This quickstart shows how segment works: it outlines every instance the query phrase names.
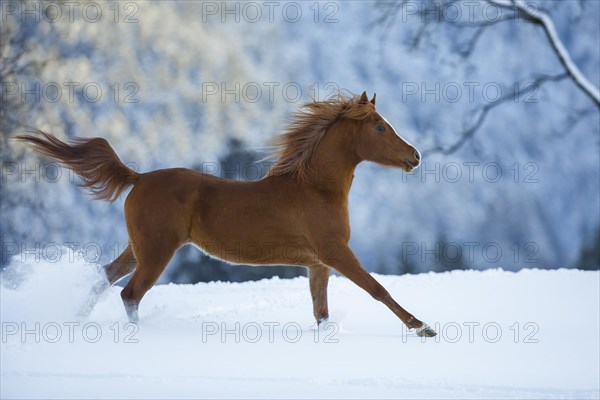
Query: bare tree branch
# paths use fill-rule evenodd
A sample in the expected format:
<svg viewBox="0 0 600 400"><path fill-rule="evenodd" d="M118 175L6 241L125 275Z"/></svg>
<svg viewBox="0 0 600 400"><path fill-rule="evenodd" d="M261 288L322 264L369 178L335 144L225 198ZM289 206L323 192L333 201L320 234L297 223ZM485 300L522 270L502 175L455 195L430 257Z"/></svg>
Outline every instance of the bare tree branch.
<svg viewBox="0 0 600 400"><path fill-rule="evenodd" d="M417 48L426 32L427 26L431 24L428 14L432 10L436 11L434 22L439 23L445 23L460 28L477 28L476 32L462 49L458 49L458 53L465 58L471 55L478 40L483 33L483 29L501 22L513 20L517 17L532 24L541 26L545 33L550 45L569 77L583 93L593 101L596 107L600 108L600 90L588 80L571 58L558 34L554 23L549 13L541 8L534 8L520 0L485 0L490 4L500 8L511 11L513 13L495 19L472 21L454 21L446 19L439 4L432 8L421 9L417 14L421 19L422 26L412 40L411 49ZM384 2L380 6L383 10L382 17L377 21L381 22L394 17L397 13L402 11L406 1L395 3ZM443 4L447 5L459 2L458 0L448 0Z"/></svg>
<svg viewBox="0 0 600 400"><path fill-rule="evenodd" d="M516 93L515 88L495 101L487 104L473 111L476 114L475 121L466 129L461 133L459 139L452 144L446 147L442 146L437 146L423 152L423 156L439 153L446 155L453 153L461 148L466 142L472 138L483 124L491 110L502 104L513 100ZM532 83L520 90L519 94L522 95L537 89L545 83L552 81L559 81L567 78L569 74L565 73L555 75L546 75L536 78Z"/></svg>
<svg viewBox="0 0 600 400"><path fill-rule="evenodd" d="M571 132L584 118L590 115L597 115L597 110L594 106L590 106L582 109L577 109L571 112L565 111L567 116L561 126L557 128L552 129L551 134L552 137L562 137L566 134Z"/></svg>
<svg viewBox="0 0 600 400"><path fill-rule="evenodd" d="M600 108L600 90L587 79L572 60L568 52L559 37L553 21L548 13L540 9L535 10L530 8L519 0L486 0L491 4L504 8L515 10L526 20L538 25L542 26L553 50L556 54L561 64L565 69L568 75L579 88Z"/></svg>
<svg viewBox="0 0 600 400"><path fill-rule="evenodd" d="M472 53L479 39L485 31L485 27L481 25L475 32L472 37L471 37L463 48L459 50L460 55L464 58L468 58Z"/></svg>
<svg viewBox="0 0 600 400"><path fill-rule="evenodd" d="M557 75L546 75L538 77L533 83L520 92L526 94L548 82L569 79L587 96L592 100L596 108L600 108L600 93L597 87L588 80L573 61L559 37L549 12L540 8L533 8L519 0L486 0L489 4L511 12L498 18L488 20L460 21L455 21L447 19L441 9L440 3L434 3L430 0L425 7L420 9L415 15L420 18L421 26L414 36L409 47L412 51L419 46L423 40L428 28L433 22L458 28L475 29L475 31L467 41L460 44L455 50L461 57L467 59L473 52L477 43L487 28L497 24L519 18L528 23L540 26L544 31L551 48L556 55L565 72ZM459 140L448 146L437 146L424 152L424 155L438 153L448 155L462 148L465 143L473 137L485 121L490 111L502 104L512 99L515 94L514 89L493 103L489 103L474 110L472 114L473 120L459 135ZM404 0L396 3L386 2L379 5L383 12L379 22L388 21L386 29L391 28L390 20L394 20L397 13L402 12L406 4ZM572 118L589 116L589 112L572 114ZM460 0L447 0L444 5L456 3ZM431 22L432 10L437 10L434 21Z"/></svg>

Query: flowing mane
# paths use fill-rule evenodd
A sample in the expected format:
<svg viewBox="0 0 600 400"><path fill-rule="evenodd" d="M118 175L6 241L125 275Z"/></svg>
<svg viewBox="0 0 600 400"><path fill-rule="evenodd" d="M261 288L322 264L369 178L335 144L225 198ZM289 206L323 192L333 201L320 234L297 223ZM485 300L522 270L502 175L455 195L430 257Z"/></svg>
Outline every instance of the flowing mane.
<svg viewBox="0 0 600 400"><path fill-rule="evenodd" d="M354 120L364 120L374 112L374 105L370 102L361 101L360 96L353 95L349 98L340 92L337 97L322 102L310 102L303 105L300 111L294 113L292 121L284 133L270 142L275 149L274 154L269 158L275 158L277 162L269 169L268 176L275 176L289 173L303 180L307 178L308 164L316 148L330 126L336 121L342 118L346 118Z"/></svg>

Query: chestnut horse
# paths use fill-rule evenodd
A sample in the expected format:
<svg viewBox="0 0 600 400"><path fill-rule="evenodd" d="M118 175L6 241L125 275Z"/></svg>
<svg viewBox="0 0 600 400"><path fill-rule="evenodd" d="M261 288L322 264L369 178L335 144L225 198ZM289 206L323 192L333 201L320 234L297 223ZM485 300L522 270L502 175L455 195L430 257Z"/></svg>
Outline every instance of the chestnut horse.
<svg viewBox="0 0 600 400"><path fill-rule="evenodd" d="M277 148L276 161L263 179L248 182L232 181L182 168L164 169L140 174L125 166L104 138L77 138L68 144L45 132L17 137L42 153L73 169L82 178L82 184L98 199L113 201L128 187L132 188L125 202L125 213L129 244L122 254L104 268L107 279L106 287L133 273L121 294L130 322L138 321L138 306L145 293L153 286L178 248L191 242L210 255L228 262L238 264L303 266L307 268L315 318L318 324L328 318L327 287L331 269L338 271L387 307L420 336L435 336L434 331L398 304L386 289L364 269L348 246L350 235L348 197L356 165L365 160L411 172L420 162L420 153L410 144L401 138L387 120L375 110L375 95L371 101L365 94L348 97L341 94L327 101L307 103L294 117L286 132L274 141Z"/></svg>

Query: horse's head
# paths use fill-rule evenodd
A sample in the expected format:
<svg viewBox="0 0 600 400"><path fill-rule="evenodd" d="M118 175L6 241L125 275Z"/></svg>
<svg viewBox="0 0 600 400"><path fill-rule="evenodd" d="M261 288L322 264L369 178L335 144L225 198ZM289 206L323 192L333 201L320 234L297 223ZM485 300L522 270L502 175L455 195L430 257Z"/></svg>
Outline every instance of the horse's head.
<svg viewBox="0 0 600 400"><path fill-rule="evenodd" d="M398 167L402 168L405 172L410 172L417 167L420 163L421 156L414 146L400 136L387 120L375 110L371 115L362 121L357 134L357 154L361 159L374 162L385 166ZM367 104L369 101L365 91L358 102ZM370 101L374 108L376 96L374 95Z"/></svg>

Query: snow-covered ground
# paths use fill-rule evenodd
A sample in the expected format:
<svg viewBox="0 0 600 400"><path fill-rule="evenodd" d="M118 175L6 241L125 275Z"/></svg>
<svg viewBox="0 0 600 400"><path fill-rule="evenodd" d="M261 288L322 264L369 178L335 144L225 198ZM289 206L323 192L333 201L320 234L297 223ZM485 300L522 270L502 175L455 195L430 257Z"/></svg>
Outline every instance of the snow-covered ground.
<svg viewBox="0 0 600 400"><path fill-rule="evenodd" d="M14 262L3 272L0 296L2 329L0 394L2 398L193 398L211 397L274 398L598 398L600 394L599 304L600 272L523 270L517 273L496 270L398 276L376 276L402 305L437 329L437 338L420 339L407 332L393 314L343 277L332 277L329 289L331 324L314 331L307 278L288 280L275 279L241 284L217 283L189 285L161 285L152 289L141 304L139 327L128 325L117 288L112 288L85 320L75 316L95 275L94 268L75 257L69 262L48 263Z"/></svg>

